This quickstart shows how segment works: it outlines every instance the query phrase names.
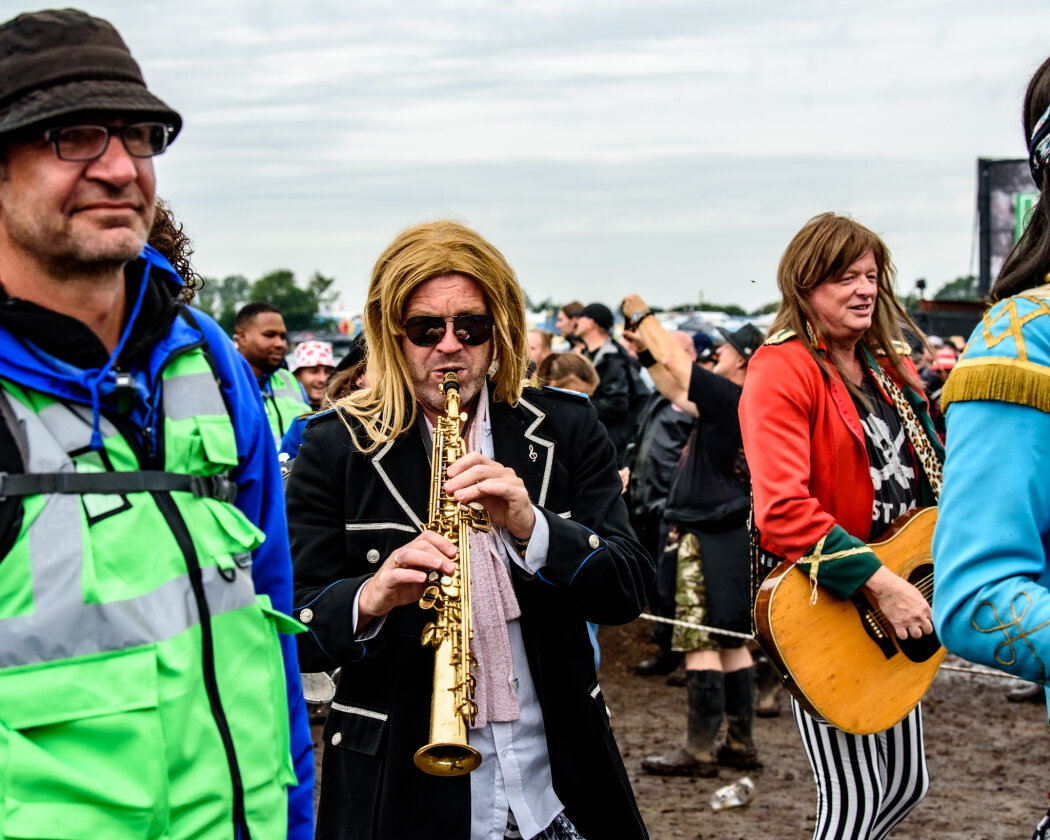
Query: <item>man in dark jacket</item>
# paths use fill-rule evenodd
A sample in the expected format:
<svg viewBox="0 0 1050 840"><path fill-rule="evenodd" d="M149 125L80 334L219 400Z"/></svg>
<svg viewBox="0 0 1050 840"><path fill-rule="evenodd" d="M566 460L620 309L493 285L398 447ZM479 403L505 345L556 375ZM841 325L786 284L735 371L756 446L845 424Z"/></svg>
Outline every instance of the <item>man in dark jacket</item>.
<svg viewBox="0 0 1050 840"><path fill-rule="evenodd" d="M637 411L645 397L636 375L632 375L632 361L625 350L609 337L614 322L611 310L601 303L591 303L577 315L576 335L584 342L583 354L594 364L600 378L599 385L591 396L591 400L617 451L617 463L623 466L626 456L626 449L632 438L634 423Z"/></svg>
<svg viewBox="0 0 1050 840"><path fill-rule="evenodd" d="M458 840L518 837L552 840L621 838L633 840L647 836L613 738L595 671L586 622L624 623L639 615L653 580L653 564L631 531L609 440L587 398L551 390L522 389L528 355L523 294L505 258L478 234L452 221L410 227L393 242L375 264L365 316L371 388L356 392L309 423L286 490L296 576L296 615L312 631L299 638L305 668L343 671L326 725L318 837L414 840L422 835ZM459 570L469 543L470 654L454 664L420 642L423 632L439 641L447 631L424 630L431 620L462 636ZM424 772L412 756L429 741L449 739L434 730L443 721L458 732L447 778ZM446 512L473 503L487 511L492 530L446 529ZM459 696L457 712L434 715L451 688L434 670L453 670L449 682L474 685L473 698ZM440 619L418 603L431 582L445 606ZM432 453L433 425L464 441L464 456L449 437ZM449 405L442 384L449 373L457 374L459 405ZM431 457L449 460L432 476Z"/></svg>

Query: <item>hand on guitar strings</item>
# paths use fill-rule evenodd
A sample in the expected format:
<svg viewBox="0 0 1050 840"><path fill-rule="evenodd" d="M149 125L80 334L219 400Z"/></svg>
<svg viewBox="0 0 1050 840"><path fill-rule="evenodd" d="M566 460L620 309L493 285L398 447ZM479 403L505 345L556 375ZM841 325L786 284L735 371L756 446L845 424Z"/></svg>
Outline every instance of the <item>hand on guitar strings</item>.
<svg viewBox="0 0 1050 840"><path fill-rule="evenodd" d="M916 639L933 632L931 605L917 588L882 565L866 582L862 588L877 602L878 609L892 626L898 638L902 640L910 638Z"/></svg>

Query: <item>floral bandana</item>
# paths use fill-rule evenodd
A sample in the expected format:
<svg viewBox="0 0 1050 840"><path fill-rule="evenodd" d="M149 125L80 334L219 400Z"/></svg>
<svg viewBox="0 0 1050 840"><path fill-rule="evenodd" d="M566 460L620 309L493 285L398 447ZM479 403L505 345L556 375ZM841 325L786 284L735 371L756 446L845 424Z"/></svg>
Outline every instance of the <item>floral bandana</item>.
<svg viewBox="0 0 1050 840"><path fill-rule="evenodd" d="M328 342L313 340L300 342L295 351L294 363L291 367L292 372L302 368L307 368L317 366L335 367L332 345Z"/></svg>

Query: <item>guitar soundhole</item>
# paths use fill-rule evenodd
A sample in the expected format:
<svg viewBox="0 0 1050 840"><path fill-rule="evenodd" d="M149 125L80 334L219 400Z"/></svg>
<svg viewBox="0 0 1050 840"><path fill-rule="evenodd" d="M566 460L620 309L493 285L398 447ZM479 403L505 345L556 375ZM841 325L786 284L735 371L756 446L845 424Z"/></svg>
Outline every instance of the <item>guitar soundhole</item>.
<svg viewBox="0 0 1050 840"><path fill-rule="evenodd" d="M924 662L937 653L941 646L935 631L916 639L898 640L901 651L908 659L914 662ZM932 601L933 564L929 563L916 566L908 576L908 581L917 587L924 595L927 601Z"/></svg>

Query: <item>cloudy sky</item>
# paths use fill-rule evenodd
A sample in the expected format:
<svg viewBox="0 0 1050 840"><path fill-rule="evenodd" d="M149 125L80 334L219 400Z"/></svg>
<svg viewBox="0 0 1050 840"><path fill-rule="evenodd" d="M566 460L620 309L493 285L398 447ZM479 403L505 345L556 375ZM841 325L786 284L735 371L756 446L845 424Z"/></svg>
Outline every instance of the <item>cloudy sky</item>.
<svg viewBox="0 0 1050 840"><path fill-rule="evenodd" d="M790 0L403 0L179 1L96 0L82 7L115 23L141 64L151 88L183 114L186 126L172 149L157 161L159 186L196 243L195 265L208 277L240 273L252 278L277 268L335 276L343 309L359 310L373 261L398 230L419 221L452 215L478 229L505 253L532 299L617 301L630 291L660 305L702 300L756 307L776 299L775 266L788 240L807 218L826 209L848 213L884 236L897 262L902 292L924 276L932 288L977 269L974 240L975 168L977 157L1024 157L1019 114L1025 84L1049 52L1050 4L1043 0ZM3 0L9 16L20 10Z"/></svg>

